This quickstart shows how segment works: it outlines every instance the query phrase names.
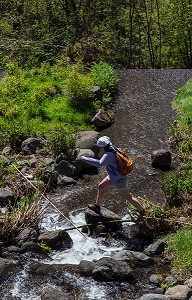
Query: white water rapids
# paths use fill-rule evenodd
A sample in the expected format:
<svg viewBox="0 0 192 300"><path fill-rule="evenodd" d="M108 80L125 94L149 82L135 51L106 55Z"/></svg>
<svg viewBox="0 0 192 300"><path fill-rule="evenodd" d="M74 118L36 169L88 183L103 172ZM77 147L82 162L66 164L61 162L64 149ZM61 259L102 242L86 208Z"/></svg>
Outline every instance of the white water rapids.
<svg viewBox="0 0 192 300"><path fill-rule="evenodd" d="M123 248L117 245L113 244L109 246L103 244L103 238L94 238L88 237L87 239L80 234L77 230L72 230L68 232L73 241L73 247L64 251L53 251L50 256L52 260L42 260L41 263L48 264L71 264L75 265L79 264L81 260L86 260L91 261L94 259L98 260L99 258L114 255ZM70 281L75 282L75 286L81 290L81 294L84 294L82 299L97 300L106 300L106 292L104 284L100 283L99 284L93 280L82 277L77 278L73 275L65 271L65 277ZM26 300L40 300L41 297L38 292L35 288L28 291L25 285L28 275L26 270L22 270L15 278L11 292L13 299ZM60 229L65 229L70 226L66 222L65 220L60 220L59 214L52 211L43 218L41 224L41 231L52 231ZM70 213L69 218L76 226L80 226L86 224L84 217L84 211L80 210L75 210ZM50 285L58 289L54 284L47 284L46 287ZM45 286L40 286L38 290L42 290ZM127 219L128 215L123 218Z"/></svg>

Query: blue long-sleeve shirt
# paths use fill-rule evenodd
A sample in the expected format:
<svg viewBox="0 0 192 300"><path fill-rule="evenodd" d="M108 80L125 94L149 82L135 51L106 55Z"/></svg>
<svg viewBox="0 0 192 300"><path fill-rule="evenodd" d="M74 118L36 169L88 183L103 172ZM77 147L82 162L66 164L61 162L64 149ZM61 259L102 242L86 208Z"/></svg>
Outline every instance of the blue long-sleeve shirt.
<svg viewBox="0 0 192 300"><path fill-rule="evenodd" d="M115 182L122 178L126 177L119 172L118 168L118 164L115 152L108 152L108 151L104 153L104 155L100 158L102 159L97 159L86 157L82 157L82 160L88 163L89 164L94 166L98 168L105 166L109 177L112 182Z"/></svg>

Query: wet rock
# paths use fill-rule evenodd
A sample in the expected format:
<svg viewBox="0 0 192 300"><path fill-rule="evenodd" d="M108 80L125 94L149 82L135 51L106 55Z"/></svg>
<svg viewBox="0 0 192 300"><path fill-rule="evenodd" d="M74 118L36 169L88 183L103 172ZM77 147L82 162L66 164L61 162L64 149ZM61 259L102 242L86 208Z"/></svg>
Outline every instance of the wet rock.
<svg viewBox="0 0 192 300"><path fill-rule="evenodd" d="M15 242L16 241L18 246L22 246L22 244L28 242L33 241L37 241L38 235L37 231L34 228L28 227L26 228L20 232L20 234L15 238Z"/></svg>
<svg viewBox="0 0 192 300"><path fill-rule="evenodd" d="M77 182L77 181L71 177L66 176L62 175L60 175L59 177L58 175L57 184L59 186L70 186L78 183Z"/></svg>
<svg viewBox="0 0 192 300"><path fill-rule="evenodd" d="M73 242L68 233L64 230L58 230L56 231L50 232L46 232L39 235L38 240L38 242L42 242L52 249L53 250L61 250L71 248L73 244Z"/></svg>
<svg viewBox="0 0 192 300"><path fill-rule="evenodd" d="M122 250L117 254L113 256L114 259L127 262L128 263L130 263L136 266L137 267L148 267L154 264L154 260L152 257L148 256L141 252L132 251L128 250Z"/></svg>
<svg viewBox="0 0 192 300"><path fill-rule="evenodd" d="M96 227L97 227L99 222L102 223L103 221L103 225L107 228L108 232L109 230L114 231L120 230L121 226L122 226L120 222L116 222L114 221L121 220L120 216L119 216L110 210L102 206L101 206L99 212L96 212L90 209L86 209L85 214L85 219L87 224L95 224L97 225L89 226L90 234L95 233ZM113 221L115 222L110 222Z"/></svg>
<svg viewBox="0 0 192 300"><path fill-rule="evenodd" d="M133 280L134 277L131 269L128 264L122 261L118 261L112 258L107 257L103 257L97 261L92 273L93 277L96 281L129 281Z"/></svg>
<svg viewBox="0 0 192 300"><path fill-rule="evenodd" d="M192 295L192 289L189 287L185 285L176 285L176 286L168 288L165 293L166 296L169 296L170 300L188 300Z"/></svg>
<svg viewBox="0 0 192 300"><path fill-rule="evenodd" d="M163 253L165 249L166 243L165 241L161 240L157 240L156 242L148 246L144 251L145 254L148 255L159 255Z"/></svg>
<svg viewBox="0 0 192 300"><path fill-rule="evenodd" d="M69 294L69 293L62 291L58 288L57 289L52 287L47 287L45 288L44 288L41 294L41 300L56 300L54 299L63 300L74 300L74 297Z"/></svg>
<svg viewBox="0 0 192 300"><path fill-rule="evenodd" d="M21 148L25 155L28 155L35 154L38 149L41 149L45 147L48 143L49 142L42 138L29 138L25 140L22 143Z"/></svg>
<svg viewBox="0 0 192 300"><path fill-rule="evenodd" d="M80 271L80 275L83 276L89 277L92 276L92 273L94 269L95 265L95 263L90 261L82 260L79 264Z"/></svg>
<svg viewBox="0 0 192 300"><path fill-rule="evenodd" d="M10 259L2 258L0 256L0 279L4 278L3 277L7 278L8 277L12 274L18 271L19 265L18 261L15 261Z"/></svg>
<svg viewBox="0 0 192 300"><path fill-rule="evenodd" d="M154 150L151 155L152 165L152 167L158 169L162 170L166 170L170 169L171 164L171 160L172 160L170 151L164 149L160 149L158 150Z"/></svg>
<svg viewBox="0 0 192 300"><path fill-rule="evenodd" d="M13 246L10 246L6 248L3 249L3 251L6 251L10 253L19 253L20 252L20 248L16 246L12 245Z"/></svg>
<svg viewBox="0 0 192 300"><path fill-rule="evenodd" d="M91 121L97 128L101 128L110 126L112 122L112 120L109 114L103 110L101 109L99 109L98 113L93 117Z"/></svg>
<svg viewBox="0 0 192 300"><path fill-rule="evenodd" d="M39 245L32 241L31 242L27 242L23 243L21 248L20 249L20 253L33 252L35 253L46 254L46 250L45 252Z"/></svg>
<svg viewBox="0 0 192 300"><path fill-rule="evenodd" d="M68 162L68 161L63 160L61 161L57 164L56 162L55 165L55 171L59 174L64 175L70 177L72 177L77 173L76 170L75 166Z"/></svg>
<svg viewBox="0 0 192 300"><path fill-rule="evenodd" d="M170 300L170 298L164 295L159 294L155 294L149 293L151 294L146 294L139 298L139 300Z"/></svg>
<svg viewBox="0 0 192 300"><path fill-rule="evenodd" d="M4 188L0 188L0 206L5 206L10 203L13 203L14 201L14 196L12 190L7 186Z"/></svg>

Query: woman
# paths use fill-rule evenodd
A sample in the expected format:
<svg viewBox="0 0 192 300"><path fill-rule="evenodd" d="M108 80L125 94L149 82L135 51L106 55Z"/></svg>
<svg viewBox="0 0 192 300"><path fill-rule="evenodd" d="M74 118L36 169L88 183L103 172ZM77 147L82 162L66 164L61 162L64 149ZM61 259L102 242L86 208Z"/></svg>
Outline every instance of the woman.
<svg viewBox="0 0 192 300"><path fill-rule="evenodd" d="M102 158L96 159L83 156L82 155L81 159L89 164L94 166L98 168L105 166L108 174L99 184L98 188L98 192L96 200L96 203L92 205L88 205L88 207L96 212L100 212L100 206L102 202L104 196L105 190L113 186L117 188L122 196L132 204L139 212L142 217L145 213L145 210L141 203L135 198L130 194L127 184L127 177L121 174L118 169L118 164L114 148L111 142L109 137L104 136L97 139L97 145L100 149L99 155Z"/></svg>

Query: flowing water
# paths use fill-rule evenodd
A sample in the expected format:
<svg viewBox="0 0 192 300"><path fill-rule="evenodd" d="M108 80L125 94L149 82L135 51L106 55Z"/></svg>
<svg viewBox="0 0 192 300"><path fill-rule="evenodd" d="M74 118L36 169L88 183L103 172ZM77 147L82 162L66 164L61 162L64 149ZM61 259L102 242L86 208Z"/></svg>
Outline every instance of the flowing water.
<svg viewBox="0 0 192 300"><path fill-rule="evenodd" d="M115 115L115 121L112 126L102 131L101 134L110 136L115 145L127 149L135 164L134 171L129 177L129 183L130 191L134 194L152 201L161 203L165 200L161 187L162 179L164 172L156 171L151 168L151 152L156 149L169 147L166 132L174 118L174 113L171 108L171 103L175 95L176 89L183 85L188 79L192 78L192 70L122 70L117 72L120 78L117 99L113 107ZM155 289L149 283L147 271L141 273L140 277L134 283L98 283L91 279L82 278L75 270L81 260L91 260L106 256L110 256L116 253L125 246L122 241L90 238L86 239L75 230L69 232L73 242L73 248L63 251L52 252L50 259L35 259L30 255L25 261L23 270L2 284L0 293L1 299L40 300L43 287L50 286L59 288L66 286L76 293L73 299L94 300L129 299L134 300L144 293ZM105 175L105 170L101 170L93 175L84 175L74 187L67 187L54 193L49 196L56 206L77 225L85 224L84 211L88 203L94 203L97 191L97 184ZM110 189L104 198L104 205L124 218L127 218L127 205L115 189ZM65 265L65 270L59 278L55 275L32 276L29 270L34 264ZM41 230L52 230L71 226L50 208L41 223ZM177 163L173 156L173 169ZM134 226L126 224L122 226Z"/></svg>

